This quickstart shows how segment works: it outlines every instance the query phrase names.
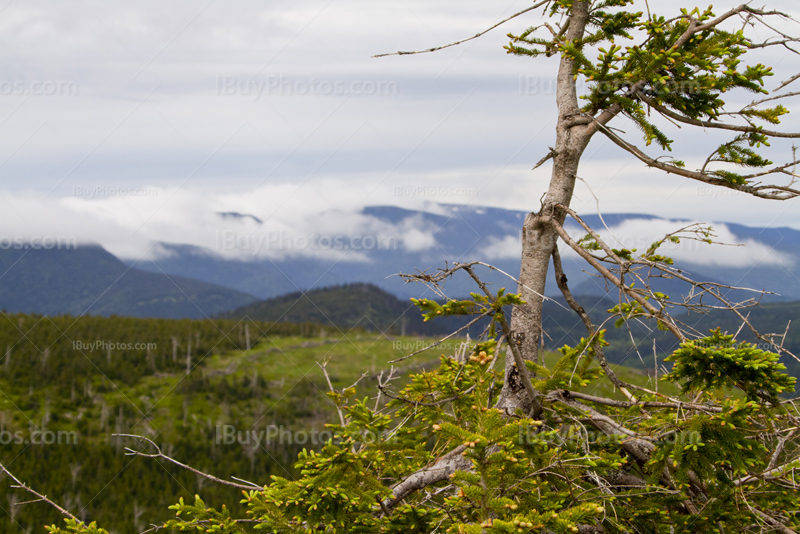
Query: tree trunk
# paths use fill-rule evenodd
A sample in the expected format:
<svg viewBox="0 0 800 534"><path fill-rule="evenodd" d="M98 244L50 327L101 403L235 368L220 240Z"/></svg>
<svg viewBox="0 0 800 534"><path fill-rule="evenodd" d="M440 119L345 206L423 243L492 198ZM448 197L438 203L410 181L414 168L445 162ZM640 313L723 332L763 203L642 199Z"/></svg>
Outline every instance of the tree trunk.
<svg viewBox="0 0 800 534"><path fill-rule="evenodd" d="M542 337L542 307L548 270L551 258L558 236L550 225L541 223L541 216L552 217L560 223L564 222L566 213L554 207L558 204L569 206L573 193L581 157L591 137L591 130L586 127L592 119L582 116L578 102L576 83L574 77L575 61L571 58L562 55L557 80L557 96L558 116L556 144L553 153L553 169L548 191L540 212L528 214L522 232L522 255L519 293L526 304L513 309L510 342L518 345L525 360L538 361ZM512 411L519 408L528 413L531 405L517 379L513 359L506 359L506 382L498 400L498 406ZM574 7L566 37L573 41L583 37L588 17L589 1L576 1Z"/></svg>

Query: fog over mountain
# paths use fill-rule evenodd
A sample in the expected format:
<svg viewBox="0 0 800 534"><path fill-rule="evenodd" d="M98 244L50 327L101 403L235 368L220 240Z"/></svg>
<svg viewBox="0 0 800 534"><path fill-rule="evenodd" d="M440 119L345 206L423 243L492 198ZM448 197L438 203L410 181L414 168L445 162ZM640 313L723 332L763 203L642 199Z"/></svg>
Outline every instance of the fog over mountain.
<svg viewBox="0 0 800 534"><path fill-rule="evenodd" d="M424 288L404 284L392 274L438 269L448 263L482 260L492 264L515 276L519 270L519 232L525 213L503 209L437 205L429 211L417 211L387 206L366 208L357 214L365 231L357 234L330 234L322 230L307 234L266 234L246 224L238 231L230 230L222 250L188 245L160 243L157 247L160 255L150 260L128 261L137 268L195 278L265 298L296 291L354 282L370 282L398 295L419 297ZM763 229L723 223L712 224L716 237L713 245L686 240L679 245L665 245L662 250L693 275L703 279L774 291L783 299L800 298L800 281L793 273L800 260L800 231L786 228ZM644 250L654 241L695 221L669 220L642 214L614 214L601 217L589 214L584 219L595 228L610 228L600 231L614 246ZM604 289L582 271L576 255L564 248L565 267L577 294L599 295ZM470 282L456 278L449 286L455 297L471 291ZM488 279L499 285L514 288L515 282L487 272ZM567 225L571 235L582 237L585 232L572 222ZM678 292L686 288L674 286Z"/></svg>

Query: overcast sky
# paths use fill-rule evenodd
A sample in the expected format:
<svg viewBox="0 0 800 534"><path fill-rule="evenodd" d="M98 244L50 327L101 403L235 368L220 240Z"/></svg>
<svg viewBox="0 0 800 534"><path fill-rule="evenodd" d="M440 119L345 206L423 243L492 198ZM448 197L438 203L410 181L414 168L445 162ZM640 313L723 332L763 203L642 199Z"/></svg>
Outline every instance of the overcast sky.
<svg viewBox="0 0 800 534"><path fill-rule="evenodd" d="M540 15L532 12L475 41L433 54L371 59L372 54L430 47L467 37L530 5L526 0L501 2L312 0L303 2L194 0L140 1L9 0L0 7L0 221L6 235L71 235L98 242L121 256L138 257L155 241L208 245L224 223L214 214L231 211L256 215L272 228L289 229L318 224L357 231L360 207L387 204L420 209L437 202L536 210L549 178L549 166L530 170L554 142L555 109L552 89L556 60L527 59L506 55L507 33L533 25ZM597 196L603 213L639 212L709 221L734 221L751 226L800 226L800 204L753 199L735 192L714 192L694 182L649 171L605 140L596 137L587 151L580 174ZM676 155L698 168L711 149L730 136L671 128ZM785 50L774 49L758 58L776 67L771 88L800 71L800 61ZM579 185L574 205L581 212L596 212L596 203L585 184ZM673 16L676 2L649 0L652 11ZM780 160L791 156L791 143L775 142L771 155ZM770 3L797 16L800 11L791 0ZM787 117L781 129L799 131L799 115ZM640 142L630 124L619 123L634 141ZM736 3L727 1L714 4L718 13Z"/></svg>

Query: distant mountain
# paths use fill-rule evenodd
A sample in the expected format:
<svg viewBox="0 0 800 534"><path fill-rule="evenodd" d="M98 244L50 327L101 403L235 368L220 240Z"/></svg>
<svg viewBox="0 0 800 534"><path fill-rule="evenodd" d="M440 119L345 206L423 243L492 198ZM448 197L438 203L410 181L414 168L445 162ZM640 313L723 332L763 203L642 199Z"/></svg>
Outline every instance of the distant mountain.
<svg viewBox="0 0 800 534"><path fill-rule="evenodd" d="M323 238L299 248L298 241L290 241L291 248L271 251L266 258L256 253L267 248L284 246L283 234L272 232L271 221L259 213L223 212L219 219L243 230L229 230L215 250L182 244L156 243L156 258L122 263L101 248L83 247L77 250L0 250L0 306L17 311L48 313L83 313L170 317L200 317L225 312L262 300L298 292L357 283L371 284L400 298L400 307L387 307L393 315L408 308L407 297L436 298L436 294L422 284L405 284L395 273L431 272L456 262L485 260L515 277L519 271L519 234L526 213L496 208L432 205L427 212L388 206L365 207L359 215L359 231L369 231L360 243L383 243L387 246L335 246L342 231L351 231L343 226L327 235L324 228L317 230ZM773 291L781 295L764 299L800 300L800 278L794 273L800 261L800 231L784 228L752 228L734 224L720 224L726 242L747 242L749 248L690 249L678 263L686 272L703 279ZM643 214L586 215L584 219L595 228L609 227L624 241L649 228L650 233L680 226L682 221L668 221ZM573 255L562 255L573 294L602 298L606 285L583 271L588 267ZM462 297L475 289L473 281L462 272L446 281L445 290L452 297ZM516 291L514 279L478 266L475 271L495 290L503 287ZM655 286L677 299L687 288L674 281L662 281ZM233 244L258 242L257 251L237 250L234 258L227 248L229 236ZM545 294L559 295L551 275ZM566 227L575 236L584 233L573 222ZM381 319L375 308L376 324L392 325ZM650 243L633 242L628 246L642 248Z"/></svg>
<svg viewBox="0 0 800 534"><path fill-rule="evenodd" d="M0 307L6 311L52 315L67 314L77 316L84 314L104 316L114 315L140 317L185 318L204 318L254 301L256 297L228 288L180 276L147 272L127 266L114 256L97 246L82 246L75 248L54 249L12 248L0 249Z"/></svg>
<svg viewBox="0 0 800 534"><path fill-rule="evenodd" d="M438 269L448 263L484 260L515 276L520 272L519 235L526 212L494 208L440 205L430 211L418 211L389 206L367 207L360 213L387 235L401 235L397 246L359 250L337 250L335 254L287 254L285 250L269 259L255 255L245 260L226 257L218 251L194 246L164 243L159 244L162 254L156 259L137 261L131 265L146 271L179 275L227 287L265 299L292 292L352 283L371 283L402 298L433 295L420 285L406 284L392 274ZM692 261L692 256L678 263L689 273L706 281L715 281L773 291L781 295L766 300L800 300L800 279L795 275L796 265L800 264L800 231L787 228L754 228L733 224L720 224L730 239L753 244L760 248L718 248L719 254L741 251L738 261L698 263ZM624 228L635 233L639 226L660 224L666 228L678 227L681 221L668 221L644 214L627 214L587 215L583 218L595 228ZM574 293L600 296L602 284L582 271L586 266L565 255L564 265ZM475 289L467 275L458 275L447 281L448 294L464 295ZM496 288L504 287L515 289L516 283L510 278L478 268L479 273ZM428 240L421 243L403 240L402 236L408 236L408 227L424 233ZM551 277L546 294L557 295L558 291ZM574 222L568 222L567 229L577 234L582 233ZM681 292L686 290L670 282L666 287L672 295L676 288ZM640 249L650 243L635 243Z"/></svg>
<svg viewBox="0 0 800 534"><path fill-rule="evenodd" d="M250 214L243 214L236 212L218 212L217 214L221 219L226 220L240 220L238 221L250 220L258 224L263 224L262 220L255 216Z"/></svg>
<svg viewBox="0 0 800 534"><path fill-rule="evenodd" d="M301 323L313 322L345 330L355 327L360 327L370 331L380 331L395 334L439 335L449 333L451 327L457 328L462 323L459 319L440 321L424 322L418 309L410 301L404 301L372 284L357 283L311 290L307 293L297 292L247 305L232 311L221 313L218 318L237 319L247 318L258 321Z"/></svg>

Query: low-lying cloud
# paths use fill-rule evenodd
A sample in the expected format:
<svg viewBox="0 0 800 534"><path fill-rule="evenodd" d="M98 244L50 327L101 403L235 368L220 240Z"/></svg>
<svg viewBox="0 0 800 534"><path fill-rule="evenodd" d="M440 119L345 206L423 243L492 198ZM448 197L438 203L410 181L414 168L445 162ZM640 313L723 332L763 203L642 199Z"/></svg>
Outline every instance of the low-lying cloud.
<svg viewBox="0 0 800 534"><path fill-rule="evenodd" d="M710 224L713 229L713 244L685 238L679 244L668 242L659 249L659 253L671 257L678 263L690 264L713 267L729 267L738 268L758 265L791 266L795 263L793 257L755 240L739 238L726 224ZM604 241L613 248L637 249L642 254L656 241L662 239L666 235L686 227L693 223L660 219L631 218L609 229L601 228L595 229ZM501 237L492 237L481 251L488 261L519 258L521 254L521 246L520 233ZM584 230L571 227L569 233L576 241L585 235ZM560 247L562 254L577 257L577 253L562 243Z"/></svg>
<svg viewBox="0 0 800 534"><path fill-rule="evenodd" d="M171 189L148 187L146 195L129 195L65 197L60 199L44 198L34 194L0 193L0 202L7 207L0 214L3 236L17 240L29 240L57 236L85 244L99 244L117 256L126 259L158 258L170 252L158 243L182 244L200 247L225 258L242 260L302 258L311 258L360 263L369 262L372 252L389 250L420 252L436 246L435 228L428 228L420 216L411 217L392 223L361 213L364 206L347 196L326 195L326 185L317 183L314 188L317 196L288 185L265 186L249 192L218 194L189 188Z"/></svg>

